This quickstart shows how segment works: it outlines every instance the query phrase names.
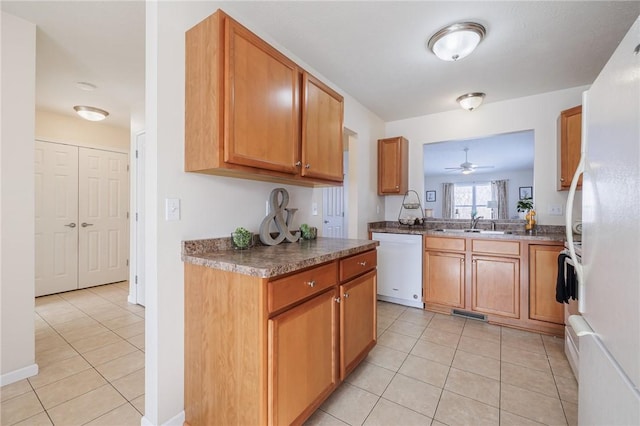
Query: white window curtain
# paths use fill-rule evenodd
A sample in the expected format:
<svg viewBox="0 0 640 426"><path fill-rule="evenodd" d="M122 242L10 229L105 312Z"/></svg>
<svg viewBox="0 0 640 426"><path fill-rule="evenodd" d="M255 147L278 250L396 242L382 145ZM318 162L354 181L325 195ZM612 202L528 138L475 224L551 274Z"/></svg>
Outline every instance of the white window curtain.
<svg viewBox="0 0 640 426"><path fill-rule="evenodd" d="M454 208L455 204L454 191L454 183L443 183L443 192L442 215L443 219L452 219L454 216Z"/></svg>
<svg viewBox="0 0 640 426"><path fill-rule="evenodd" d="M497 219L508 219L508 207L507 192L508 180L497 180L491 182L492 186L493 199L497 202Z"/></svg>

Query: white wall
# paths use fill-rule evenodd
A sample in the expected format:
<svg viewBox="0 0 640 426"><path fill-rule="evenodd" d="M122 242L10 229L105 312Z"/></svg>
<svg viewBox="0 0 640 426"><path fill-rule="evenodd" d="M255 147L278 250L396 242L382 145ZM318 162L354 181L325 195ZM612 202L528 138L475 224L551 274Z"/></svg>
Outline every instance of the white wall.
<svg viewBox="0 0 640 426"><path fill-rule="evenodd" d="M213 12L219 5L214 2L148 2L146 23L147 47L146 80L146 124L147 158L145 191L147 195L146 211L156 213L147 215L146 238L146 374L145 417L142 421L147 424L161 424L170 420L178 425L183 408L184 334L184 296L183 265L180 259L180 242L185 239L224 237L240 225L256 232L265 213L265 203L272 189L283 185L290 193L290 206L299 208L293 226L306 222L320 228L320 216L311 216L311 204L315 200L322 212L322 190L190 173L184 173L184 32ZM366 223L383 216L374 214L377 201L375 172L376 140L383 135L384 123L345 93L345 126L357 133L357 165L350 169L350 178L358 184L357 196L359 217L358 237L366 238ZM181 221L164 222L164 198L180 198L182 214ZM229 9L229 13L242 23L244 18ZM268 35L255 32L270 42ZM281 48L284 53L297 60L293 55Z"/></svg>
<svg viewBox="0 0 640 426"><path fill-rule="evenodd" d="M581 93L589 87L583 86L505 101L484 104L476 110L469 112L461 109L386 123L386 135L391 136L401 135L409 139L409 187L417 191L424 196L423 167L423 144L458 139L467 139L525 130L534 130L535 146L534 175L534 193L535 207L539 224L550 225L564 225L564 216L552 216L547 213L550 205L560 205L564 209L567 193L556 191L557 165L558 117L562 110L581 104ZM396 220L403 197L386 197L385 220ZM576 195L574 217L580 218L581 192Z"/></svg>
<svg viewBox="0 0 640 426"><path fill-rule="evenodd" d="M35 138L39 140L62 143L71 145L124 152L129 152L130 138L130 134L129 129L111 125L106 122L94 122L88 121L79 117L69 116L48 111L40 110L36 110L35 133Z"/></svg>
<svg viewBox="0 0 640 426"><path fill-rule="evenodd" d="M426 202L426 194L421 194L420 197L423 202L424 208L430 208L434 209L434 217L438 218L442 218L442 208L443 196L442 184L446 182L456 183L489 182L495 180L508 179L507 190L508 218L511 219L518 216L516 204L519 199L519 187L533 186L533 169L527 169L525 170L515 170L496 173L491 172L487 173L476 173L465 175L460 173L444 175L430 176L425 176L425 191L436 191L436 202Z"/></svg>
<svg viewBox="0 0 640 426"><path fill-rule="evenodd" d="M0 226L1 242L0 246L1 350L0 365L1 369L0 386L37 374L38 370L35 360L34 307L34 143L35 87L35 25L2 12L1 21L1 49L2 53L1 82L2 105L1 113L0 170Z"/></svg>

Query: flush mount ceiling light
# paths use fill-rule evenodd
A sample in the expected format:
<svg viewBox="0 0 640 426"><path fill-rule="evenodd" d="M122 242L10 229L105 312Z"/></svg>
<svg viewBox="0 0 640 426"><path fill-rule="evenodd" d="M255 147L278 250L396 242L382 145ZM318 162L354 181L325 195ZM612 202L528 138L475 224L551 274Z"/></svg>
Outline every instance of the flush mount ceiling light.
<svg viewBox="0 0 640 426"><path fill-rule="evenodd" d="M76 87L82 90L87 91L94 91L97 87L97 86L91 83L87 82L76 82Z"/></svg>
<svg viewBox="0 0 640 426"><path fill-rule="evenodd" d="M83 118L90 121L100 121L105 119L109 114L107 111L97 108L89 106L73 106L74 110Z"/></svg>
<svg viewBox="0 0 640 426"><path fill-rule="evenodd" d="M486 33L485 27L477 23L471 22L463 22L454 24L444 28L435 33L429 40L427 46L437 57L445 61L456 61L469 55L483 39Z"/></svg>
<svg viewBox="0 0 640 426"><path fill-rule="evenodd" d="M467 110L472 111L477 108L481 105L485 97L485 93L477 92L472 93L468 93L461 96L456 99L462 108Z"/></svg>

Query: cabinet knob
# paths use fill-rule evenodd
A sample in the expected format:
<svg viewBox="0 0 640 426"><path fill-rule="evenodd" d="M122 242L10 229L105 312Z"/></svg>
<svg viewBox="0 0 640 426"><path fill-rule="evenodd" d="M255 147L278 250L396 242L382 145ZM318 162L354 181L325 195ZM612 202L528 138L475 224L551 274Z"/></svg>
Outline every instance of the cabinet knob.
<svg viewBox="0 0 640 426"><path fill-rule="evenodd" d="M310 164L308 163L306 163L305 166L306 169L309 169L310 168Z"/></svg>
<svg viewBox="0 0 640 426"><path fill-rule="evenodd" d="M564 178L560 178L560 181L563 182L566 180Z"/></svg>
<svg viewBox="0 0 640 426"><path fill-rule="evenodd" d="M314 280L310 280L312 281L307 282L307 285L312 288L315 287L316 282Z"/></svg>
<svg viewBox="0 0 640 426"><path fill-rule="evenodd" d="M297 167L301 166L302 162L301 164L301 161L297 161L294 165Z"/></svg>
<svg viewBox="0 0 640 426"><path fill-rule="evenodd" d="M348 293L344 293L343 297L344 295L344 298L348 298L349 296L349 294Z"/></svg>
<svg viewBox="0 0 640 426"><path fill-rule="evenodd" d="M397 185L396 184L395 189L399 189L399 185Z"/></svg>
<svg viewBox="0 0 640 426"><path fill-rule="evenodd" d="M367 265L367 262L365 261L361 261L363 262L358 262L359 265L363 266L363 267Z"/></svg>
<svg viewBox="0 0 640 426"><path fill-rule="evenodd" d="M340 297L338 297L334 299L336 303L340 303L341 301Z"/></svg>

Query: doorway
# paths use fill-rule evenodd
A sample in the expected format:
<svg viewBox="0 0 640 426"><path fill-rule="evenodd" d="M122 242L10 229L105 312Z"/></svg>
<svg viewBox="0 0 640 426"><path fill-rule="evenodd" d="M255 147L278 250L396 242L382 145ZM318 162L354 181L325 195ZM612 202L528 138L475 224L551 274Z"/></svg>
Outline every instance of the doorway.
<svg viewBox="0 0 640 426"><path fill-rule="evenodd" d="M344 179L343 186L327 187L323 189L323 230L322 234L324 237L337 238L347 238L347 228L345 219L346 205L347 198L345 189L348 188L348 151L344 151L343 160Z"/></svg>
<svg viewBox="0 0 640 426"><path fill-rule="evenodd" d="M126 280L128 276L128 180L128 154L42 141L36 141L35 146L35 295L39 296Z"/></svg>

